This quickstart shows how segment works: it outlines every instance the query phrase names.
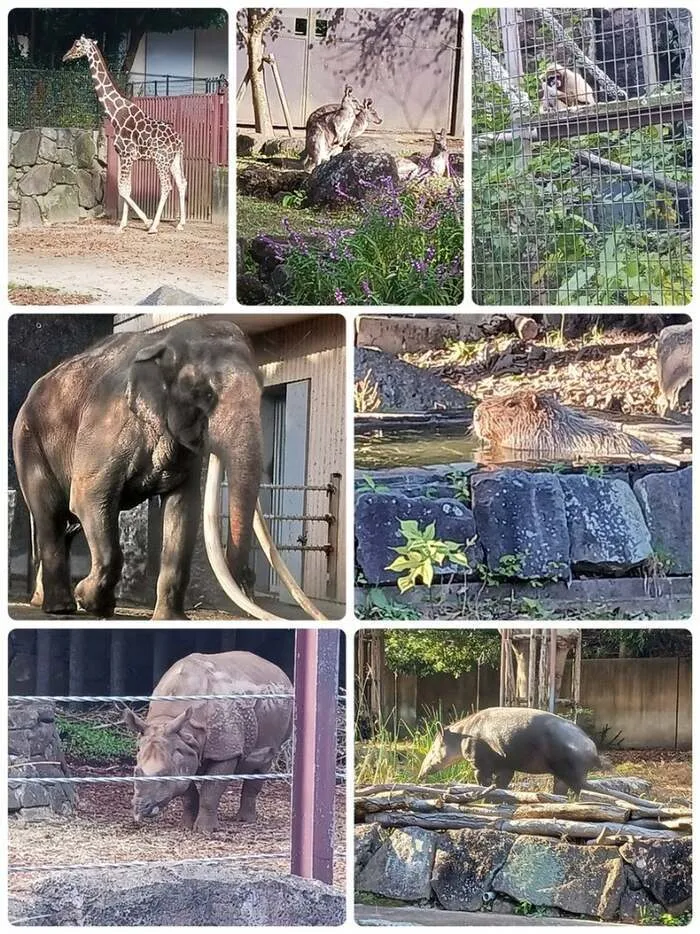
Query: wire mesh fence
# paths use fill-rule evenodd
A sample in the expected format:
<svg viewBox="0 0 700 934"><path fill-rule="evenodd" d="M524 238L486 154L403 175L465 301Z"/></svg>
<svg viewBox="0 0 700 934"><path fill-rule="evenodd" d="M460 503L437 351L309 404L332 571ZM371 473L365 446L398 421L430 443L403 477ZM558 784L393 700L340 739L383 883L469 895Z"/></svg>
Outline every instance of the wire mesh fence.
<svg viewBox="0 0 700 934"><path fill-rule="evenodd" d="M678 305L691 301L692 60L690 11L681 9L507 9L477 9L472 22L473 68L472 105L473 143L473 299L483 305Z"/></svg>

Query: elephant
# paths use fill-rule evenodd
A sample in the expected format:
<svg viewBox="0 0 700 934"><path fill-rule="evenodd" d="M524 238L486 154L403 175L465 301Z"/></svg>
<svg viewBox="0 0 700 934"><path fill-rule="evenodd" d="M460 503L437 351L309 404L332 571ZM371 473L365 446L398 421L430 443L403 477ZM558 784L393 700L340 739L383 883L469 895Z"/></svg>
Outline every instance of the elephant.
<svg viewBox="0 0 700 934"><path fill-rule="evenodd" d="M253 578L247 564L254 526L266 554L302 606L315 618L324 618L299 587L274 547L256 502L261 478L262 440L260 409L262 383L250 343L241 329L226 315L199 315L159 332L117 333L58 365L35 383L19 411L13 430L13 450L20 486L31 517L36 583L31 603L50 614L71 614L80 606L90 614L101 618L113 616L123 561L119 540L118 514L158 495L164 523L153 619L186 619L185 598L202 507L201 474L205 455L209 453L204 533L208 556L221 586L240 608L260 619L277 619L250 600ZM72 592L70 569L70 540L82 526L91 554L91 570ZM223 463L229 479L229 546L225 556L218 533L218 495Z"/></svg>

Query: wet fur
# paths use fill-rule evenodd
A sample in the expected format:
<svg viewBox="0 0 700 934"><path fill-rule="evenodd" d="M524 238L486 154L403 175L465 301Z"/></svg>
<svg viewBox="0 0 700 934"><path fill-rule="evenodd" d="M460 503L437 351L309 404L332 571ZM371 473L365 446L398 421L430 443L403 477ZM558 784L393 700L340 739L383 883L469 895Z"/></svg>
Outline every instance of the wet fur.
<svg viewBox="0 0 700 934"><path fill-rule="evenodd" d="M626 433L616 425L593 416L578 413L561 404L554 396L525 390L506 396L492 397L481 402L474 411L473 429L478 438L493 446L547 457L610 456L650 455L651 451L643 441Z"/></svg>

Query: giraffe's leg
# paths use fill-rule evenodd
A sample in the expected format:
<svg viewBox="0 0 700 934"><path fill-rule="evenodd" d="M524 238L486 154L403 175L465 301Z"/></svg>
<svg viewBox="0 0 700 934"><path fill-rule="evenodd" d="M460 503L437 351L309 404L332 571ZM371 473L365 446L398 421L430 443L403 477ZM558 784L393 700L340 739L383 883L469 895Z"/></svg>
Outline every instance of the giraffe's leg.
<svg viewBox="0 0 700 934"><path fill-rule="evenodd" d="M157 232L158 227L165 203L172 189L172 184L170 172L170 167L161 163L157 163L157 167L160 181L160 198L157 210L152 223L147 232L152 233Z"/></svg>
<svg viewBox="0 0 700 934"><path fill-rule="evenodd" d="M182 163L182 153L178 152L176 155L171 167L171 172L177 186L179 197L179 220L176 229L180 230L184 228L186 217L185 198L187 183L184 173Z"/></svg>
<svg viewBox="0 0 700 934"><path fill-rule="evenodd" d="M131 197L131 177L133 161L129 159L120 159L119 169L118 192L124 201L120 230L122 230L126 227L128 220L128 209L130 206L141 219L146 226L150 225L150 220L136 204Z"/></svg>

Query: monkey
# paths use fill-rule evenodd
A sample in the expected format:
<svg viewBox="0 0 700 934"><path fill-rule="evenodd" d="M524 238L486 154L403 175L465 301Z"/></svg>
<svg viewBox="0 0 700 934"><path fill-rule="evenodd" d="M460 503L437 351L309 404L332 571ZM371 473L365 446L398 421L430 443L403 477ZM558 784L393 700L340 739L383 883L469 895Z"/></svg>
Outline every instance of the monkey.
<svg viewBox="0 0 700 934"><path fill-rule="evenodd" d="M544 73L541 85L540 113L544 113L574 109L583 106L595 104L595 95L589 84L577 73L558 64L550 64Z"/></svg>

